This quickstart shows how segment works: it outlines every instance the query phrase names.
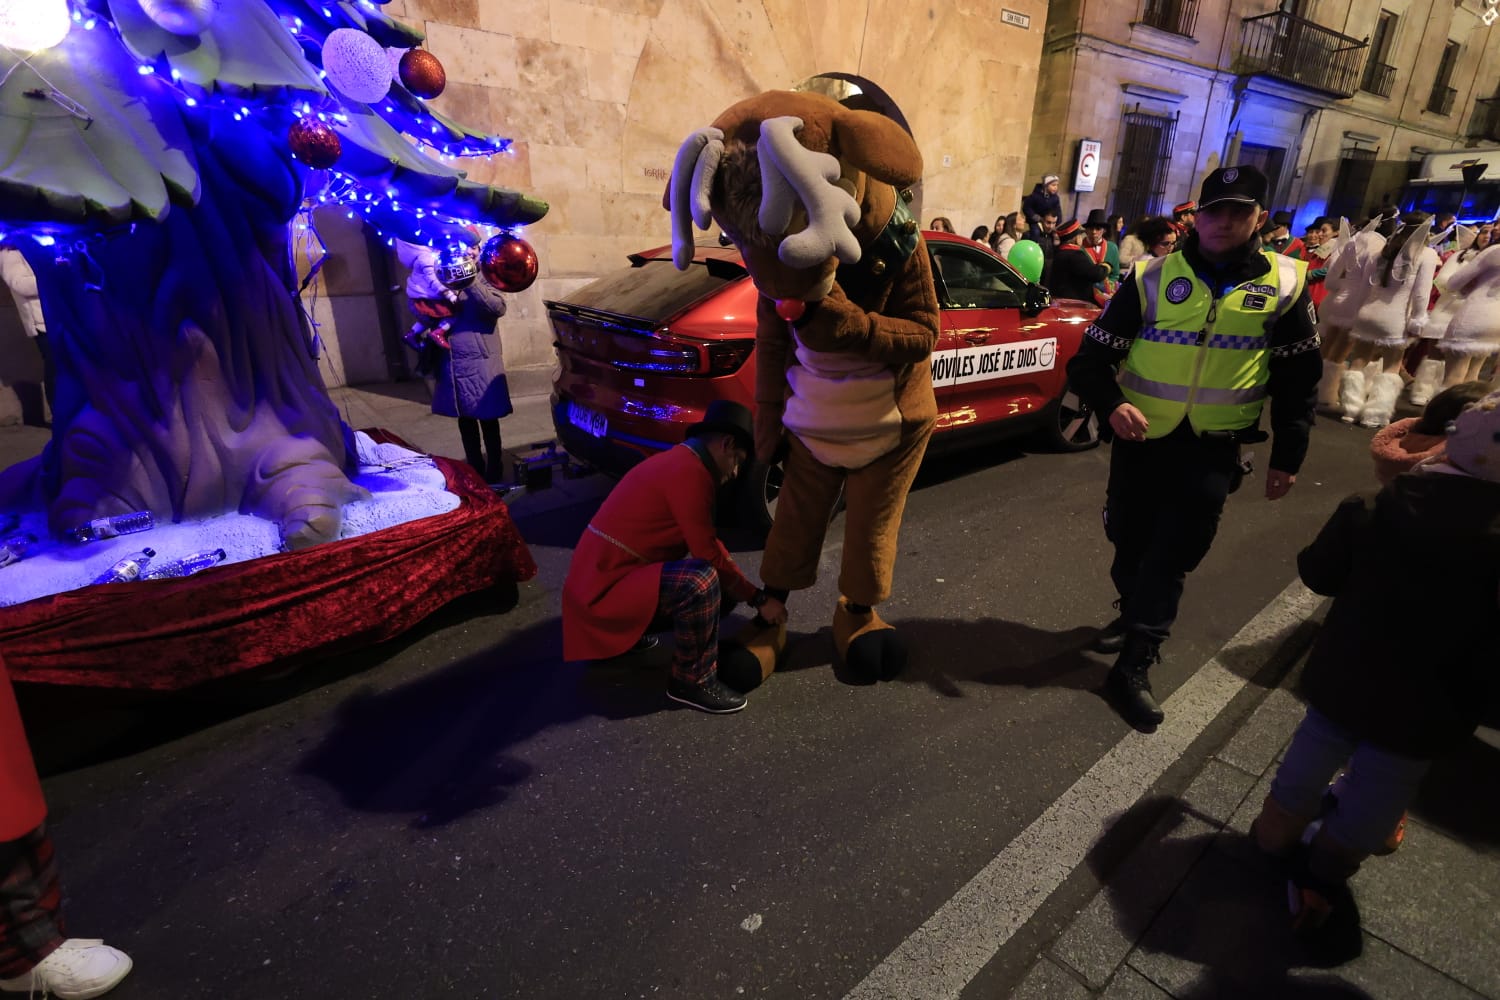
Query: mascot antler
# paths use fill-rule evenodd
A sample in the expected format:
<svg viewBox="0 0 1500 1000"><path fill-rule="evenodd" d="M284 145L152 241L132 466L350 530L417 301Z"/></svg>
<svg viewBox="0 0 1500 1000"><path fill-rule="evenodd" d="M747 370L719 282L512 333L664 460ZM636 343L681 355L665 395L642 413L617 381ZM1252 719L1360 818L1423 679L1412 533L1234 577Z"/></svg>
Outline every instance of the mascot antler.
<svg viewBox="0 0 1500 1000"><path fill-rule="evenodd" d="M847 264L859 261L862 252L852 228L860 219L860 208L848 191L837 184L841 176L840 162L832 155L806 149L794 135L804 125L800 118L782 117L765 120L761 126L761 140L757 146L763 186L761 204L758 219L764 232L782 235L791 223L793 192L807 209L809 220L806 229L783 240L778 250L778 258L791 267L813 267L834 255Z"/></svg>
<svg viewBox="0 0 1500 1000"><path fill-rule="evenodd" d="M676 156L669 188L673 244L673 261L678 270L686 270L694 257L693 223L705 231L712 220L709 200L713 177L723 156L723 133L720 129L710 127L696 130L685 139Z"/></svg>
<svg viewBox="0 0 1500 1000"><path fill-rule="evenodd" d="M807 149L795 138L804 121L787 115L762 122L756 150L762 179L762 197L757 219L764 233L781 237L791 225L796 201L800 201L809 215L806 228L782 240L776 256L790 267L812 267L834 255L848 264L859 261L862 251L851 228L860 220L860 207L846 188L838 184L842 171L836 156ZM676 154L669 191L673 239L673 260L678 269L686 269L693 259L693 225L706 230L711 222L710 197L714 176L724 155L723 132L710 126L688 135Z"/></svg>

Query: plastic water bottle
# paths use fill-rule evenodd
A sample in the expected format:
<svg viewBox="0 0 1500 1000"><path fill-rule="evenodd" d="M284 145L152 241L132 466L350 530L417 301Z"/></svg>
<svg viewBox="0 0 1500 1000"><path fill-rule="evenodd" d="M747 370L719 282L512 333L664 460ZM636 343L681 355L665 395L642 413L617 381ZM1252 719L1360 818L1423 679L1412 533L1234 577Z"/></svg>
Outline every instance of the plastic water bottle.
<svg viewBox="0 0 1500 1000"><path fill-rule="evenodd" d="M154 550L150 548L144 548L140 552L119 561L108 571L92 582L96 585L129 582L138 579L143 571L155 554Z"/></svg>
<svg viewBox="0 0 1500 1000"><path fill-rule="evenodd" d="M159 564L143 574L140 579L147 580L186 577L218 564L226 558L226 552L221 548L213 550L199 552L174 560Z"/></svg>
<svg viewBox="0 0 1500 1000"><path fill-rule="evenodd" d="M119 535L149 530L154 527L154 518L150 511L137 511L130 513L95 519L73 530L71 534L74 540L80 542L90 542L113 538Z"/></svg>
<svg viewBox="0 0 1500 1000"><path fill-rule="evenodd" d="M0 567L4 567L25 557L27 551L37 540L36 536L28 532L24 532L9 536L0 541Z"/></svg>

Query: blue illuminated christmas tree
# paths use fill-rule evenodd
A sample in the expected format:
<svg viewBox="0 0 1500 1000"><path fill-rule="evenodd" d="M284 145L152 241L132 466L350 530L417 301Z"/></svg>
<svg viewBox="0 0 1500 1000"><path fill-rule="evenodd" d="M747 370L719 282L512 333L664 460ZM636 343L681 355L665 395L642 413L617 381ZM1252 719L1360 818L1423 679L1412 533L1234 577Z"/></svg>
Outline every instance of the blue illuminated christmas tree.
<svg viewBox="0 0 1500 1000"><path fill-rule="evenodd" d="M477 223L513 231L544 216L547 204L524 194L470 181L450 160L507 154L510 141L470 131L426 106L443 85L441 64L419 47L422 35L388 17L369 0L0 0L0 230L36 270L49 332L58 357L53 438L42 456L0 476L0 502L29 499L46 505L53 530L60 533L95 518L138 508L177 520L237 510L277 521L290 548L337 537L342 504L354 496L351 437L325 392L297 285L288 224L306 204L337 204L390 238L437 244L474 238L465 227Z"/></svg>

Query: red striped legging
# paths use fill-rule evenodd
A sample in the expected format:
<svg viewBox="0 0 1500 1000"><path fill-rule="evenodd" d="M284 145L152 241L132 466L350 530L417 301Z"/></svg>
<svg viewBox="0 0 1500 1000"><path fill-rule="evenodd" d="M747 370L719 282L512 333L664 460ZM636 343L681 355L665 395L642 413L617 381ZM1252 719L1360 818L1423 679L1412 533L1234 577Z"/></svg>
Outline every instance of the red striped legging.
<svg viewBox="0 0 1500 1000"><path fill-rule="evenodd" d="M671 672L675 678L694 684L703 684L715 675L717 667L719 620L733 604L727 604L722 596L717 571L704 559L687 559L664 563L662 570L657 610L652 631L669 627L673 630L676 642Z"/></svg>
<svg viewBox="0 0 1500 1000"><path fill-rule="evenodd" d="M61 912L61 893L52 842L43 825L17 840L0 842L0 980L26 975L66 939Z"/></svg>

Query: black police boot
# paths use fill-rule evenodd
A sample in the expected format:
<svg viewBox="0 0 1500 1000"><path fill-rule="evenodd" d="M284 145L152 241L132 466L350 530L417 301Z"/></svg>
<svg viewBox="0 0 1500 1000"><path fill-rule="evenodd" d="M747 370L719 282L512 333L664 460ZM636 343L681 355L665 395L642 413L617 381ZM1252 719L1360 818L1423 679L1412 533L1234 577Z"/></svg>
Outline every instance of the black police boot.
<svg viewBox="0 0 1500 1000"><path fill-rule="evenodd" d="M1096 652L1110 654L1117 654L1124 648L1127 629L1123 616L1117 616L1101 631L1101 634L1092 641L1091 649ZM1116 599L1112 605L1117 612L1120 608L1121 599Z"/></svg>
<svg viewBox="0 0 1500 1000"><path fill-rule="evenodd" d="M1135 632L1126 635L1122 649L1106 681L1106 689L1127 722L1138 729L1152 732L1164 719L1164 713L1152 693L1148 675L1150 666L1160 661L1159 642Z"/></svg>

